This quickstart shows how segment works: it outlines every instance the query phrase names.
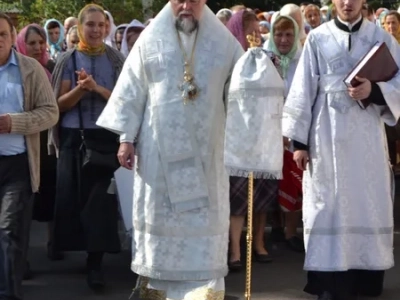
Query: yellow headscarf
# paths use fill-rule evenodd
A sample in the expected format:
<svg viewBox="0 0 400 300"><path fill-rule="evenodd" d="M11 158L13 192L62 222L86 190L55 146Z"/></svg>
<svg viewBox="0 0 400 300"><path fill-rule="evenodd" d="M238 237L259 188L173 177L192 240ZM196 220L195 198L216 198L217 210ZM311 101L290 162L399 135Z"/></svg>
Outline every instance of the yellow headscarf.
<svg viewBox="0 0 400 300"><path fill-rule="evenodd" d="M79 51L91 56L100 55L104 53L106 49L106 47L104 43L97 47L93 47L88 44L84 36L83 31L83 19L86 12L90 9L95 9L96 11L103 12L104 16L106 17L104 10L101 6L94 4L88 4L81 10L78 16L78 31L77 29L79 39L80 41L76 49Z"/></svg>

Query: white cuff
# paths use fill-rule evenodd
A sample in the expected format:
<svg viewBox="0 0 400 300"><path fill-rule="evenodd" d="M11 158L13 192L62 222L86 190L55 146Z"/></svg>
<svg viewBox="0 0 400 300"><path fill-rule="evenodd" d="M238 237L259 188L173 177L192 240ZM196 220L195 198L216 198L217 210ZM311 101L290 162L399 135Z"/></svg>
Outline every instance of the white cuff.
<svg viewBox="0 0 400 300"><path fill-rule="evenodd" d="M129 142L129 143L133 143L134 141L134 137L131 137L124 133L125 134L121 134L119 139L120 141L120 143Z"/></svg>

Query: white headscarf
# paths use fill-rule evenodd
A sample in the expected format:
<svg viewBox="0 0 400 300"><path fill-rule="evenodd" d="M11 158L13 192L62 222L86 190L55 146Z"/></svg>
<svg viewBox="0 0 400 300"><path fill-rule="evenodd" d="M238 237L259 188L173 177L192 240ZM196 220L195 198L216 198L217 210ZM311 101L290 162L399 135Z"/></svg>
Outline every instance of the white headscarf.
<svg viewBox="0 0 400 300"><path fill-rule="evenodd" d="M278 11L276 12L274 12L271 18L271 23L270 21L271 26L275 21L276 19L280 14L280 12Z"/></svg>
<svg viewBox="0 0 400 300"><path fill-rule="evenodd" d="M114 19L110 12L106 11L104 11L107 15L109 20L110 26L110 30L109 34L104 40L105 44L106 44L116 49L115 36L115 34L117 27L114 22Z"/></svg>
<svg viewBox="0 0 400 300"><path fill-rule="evenodd" d="M128 56L129 52L129 50L127 40L127 35L128 29L133 28L140 28L144 29L145 27L146 26L139 21L135 19L127 26L127 27L124 32L123 38L121 46L121 53L126 57Z"/></svg>
<svg viewBox="0 0 400 300"><path fill-rule="evenodd" d="M289 16L293 18L293 15L297 13L298 14L301 16L302 24L298 24L299 28L299 39L300 41L304 40L307 36L306 31L305 33L304 19L299 6L295 4L290 3L285 5L281 8L280 13L283 16Z"/></svg>

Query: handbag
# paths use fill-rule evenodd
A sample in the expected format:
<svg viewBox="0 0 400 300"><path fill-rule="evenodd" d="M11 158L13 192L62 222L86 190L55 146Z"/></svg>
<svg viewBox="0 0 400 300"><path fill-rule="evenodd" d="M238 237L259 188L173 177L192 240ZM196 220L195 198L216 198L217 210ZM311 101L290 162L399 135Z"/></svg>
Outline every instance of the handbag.
<svg viewBox="0 0 400 300"><path fill-rule="evenodd" d="M119 146L118 135L114 134L110 132L105 132L109 135L115 135L115 139L105 140L99 140L95 138L90 139L85 133L83 122L83 117L80 100L78 103L79 127L81 139L80 153L81 155L81 164L82 170L94 167L106 169L113 172L117 170L120 166L119 162L117 158L117 154ZM73 60L74 70L77 70L77 66L75 53L74 51L73 55ZM75 77L76 81L79 81L76 72ZM93 92L91 95L93 96Z"/></svg>

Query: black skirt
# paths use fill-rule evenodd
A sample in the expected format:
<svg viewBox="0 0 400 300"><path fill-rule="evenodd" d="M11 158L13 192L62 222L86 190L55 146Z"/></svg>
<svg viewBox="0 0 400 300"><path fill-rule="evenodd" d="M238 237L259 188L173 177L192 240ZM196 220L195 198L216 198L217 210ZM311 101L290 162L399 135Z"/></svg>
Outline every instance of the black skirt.
<svg viewBox="0 0 400 300"><path fill-rule="evenodd" d="M54 217L54 249L60 251L73 251L106 252L114 253L120 251L120 242L118 234L118 205L116 197L107 193L113 173L108 170L94 167L83 171L81 167L81 157L80 153L81 137L78 129L60 128L60 151L57 168L57 174L56 197ZM85 136L103 143L115 142L116 135L103 129L85 129Z"/></svg>
<svg viewBox="0 0 400 300"><path fill-rule="evenodd" d="M47 130L40 133L40 185L39 190L34 196L33 216L33 220L41 222L47 222L52 220L53 218L55 200L56 186L56 178L57 160L55 155L48 155L47 148L48 132Z"/></svg>
<svg viewBox="0 0 400 300"><path fill-rule="evenodd" d="M253 197L254 209L254 213L267 213L271 207L275 207L278 199L278 192L279 180L259 179L254 179L254 193ZM231 215L236 216L243 216L247 214L248 204L248 179L243 177L230 177L230 203Z"/></svg>
<svg viewBox="0 0 400 300"><path fill-rule="evenodd" d="M377 297L381 295L383 291L384 275L386 271L358 270L348 270L350 271L338 272L329 272L309 271L307 275L308 279L307 284L304 290L306 292L313 295L320 295L324 292L328 292L333 295L335 300L348 300L353 299L358 296Z"/></svg>

